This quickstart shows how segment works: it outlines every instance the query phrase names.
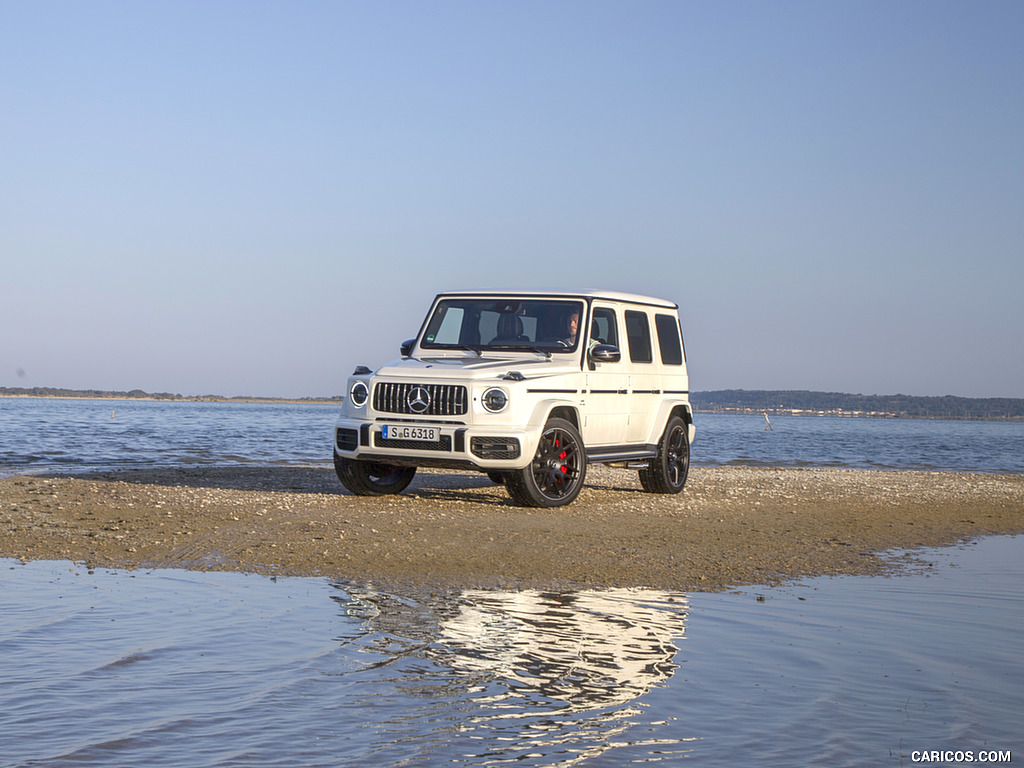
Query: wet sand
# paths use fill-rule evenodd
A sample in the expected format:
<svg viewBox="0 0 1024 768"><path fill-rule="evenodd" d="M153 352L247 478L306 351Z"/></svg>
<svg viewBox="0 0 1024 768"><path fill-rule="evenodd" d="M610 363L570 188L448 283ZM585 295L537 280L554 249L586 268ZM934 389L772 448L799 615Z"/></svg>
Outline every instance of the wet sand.
<svg viewBox="0 0 1024 768"><path fill-rule="evenodd" d="M89 567L230 570L282 576L322 576L346 581L467 587L540 588L641 587L708 592L745 584L778 584L796 578L822 575L891 573L914 556L885 557L886 550L937 546L983 535L1024 533L1024 476L824 469L693 468L684 493L666 497L641 492L635 472L591 466L583 494L569 507L543 510L514 507L504 490L480 474L421 471L403 495L376 498L354 497L343 490L330 467L272 467L139 470L71 476L0 477L0 557L78 561Z"/></svg>

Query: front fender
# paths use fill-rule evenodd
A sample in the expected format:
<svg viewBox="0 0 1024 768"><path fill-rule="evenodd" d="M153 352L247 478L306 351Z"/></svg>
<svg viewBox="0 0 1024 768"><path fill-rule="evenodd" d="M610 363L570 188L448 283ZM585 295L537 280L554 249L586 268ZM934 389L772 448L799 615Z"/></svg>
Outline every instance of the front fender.
<svg viewBox="0 0 1024 768"><path fill-rule="evenodd" d="M535 403L530 414L528 423L531 428L542 428L547 422L553 412L558 411L560 416L570 421L579 429L580 424L579 413L580 404L579 398L571 399L564 397L544 398Z"/></svg>

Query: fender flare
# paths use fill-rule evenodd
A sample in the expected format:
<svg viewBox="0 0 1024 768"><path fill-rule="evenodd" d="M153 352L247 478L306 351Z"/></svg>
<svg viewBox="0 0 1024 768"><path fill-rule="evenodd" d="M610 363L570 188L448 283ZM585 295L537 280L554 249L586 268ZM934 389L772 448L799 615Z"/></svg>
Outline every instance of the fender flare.
<svg viewBox="0 0 1024 768"><path fill-rule="evenodd" d="M688 437L691 443L695 432L693 424L693 412L692 407L688 400L676 399L666 400L661 402L655 419L652 426L652 434L648 435L648 443L657 444L661 438L668 421L672 415L679 415L688 426Z"/></svg>

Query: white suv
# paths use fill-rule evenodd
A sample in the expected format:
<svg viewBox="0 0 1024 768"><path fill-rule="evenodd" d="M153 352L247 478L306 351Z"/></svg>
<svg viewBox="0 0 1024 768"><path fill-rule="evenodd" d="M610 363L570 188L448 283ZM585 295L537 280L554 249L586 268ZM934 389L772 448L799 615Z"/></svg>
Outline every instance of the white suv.
<svg viewBox="0 0 1024 768"><path fill-rule="evenodd" d="M334 461L339 480L352 492L363 496L399 493L410 483L417 467L474 468L505 484L511 497L521 505L547 507L569 504L582 489L588 463L601 463L638 469L641 485L649 492L678 493L686 482L694 430L684 347L675 302L615 292L528 292L447 292L437 296L417 337L402 344L401 358L373 371L360 365L352 375L335 433Z"/></svg>

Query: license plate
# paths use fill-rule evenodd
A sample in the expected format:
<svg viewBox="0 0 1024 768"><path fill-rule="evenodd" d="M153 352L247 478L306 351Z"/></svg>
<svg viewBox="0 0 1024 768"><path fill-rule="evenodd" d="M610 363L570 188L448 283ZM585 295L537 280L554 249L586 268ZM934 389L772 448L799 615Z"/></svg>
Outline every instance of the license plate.
<svg viewBox="0 0 1024 768"><path fill-rule="evenodd" d="M438 442L439 438L439 429L436 427L412 426L402 425L384 425L382 428L382 438L388 440L402 440L432 442Z"/></svg>

